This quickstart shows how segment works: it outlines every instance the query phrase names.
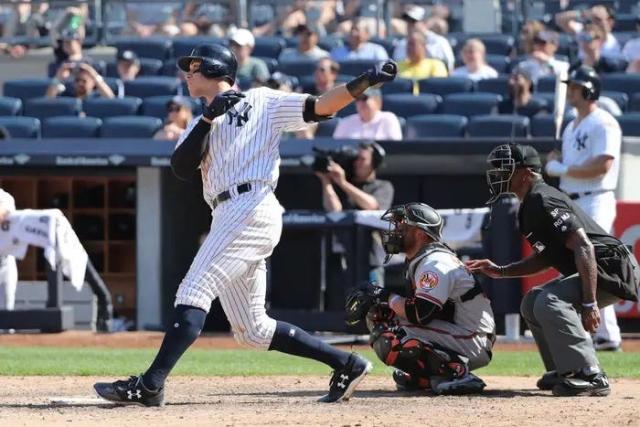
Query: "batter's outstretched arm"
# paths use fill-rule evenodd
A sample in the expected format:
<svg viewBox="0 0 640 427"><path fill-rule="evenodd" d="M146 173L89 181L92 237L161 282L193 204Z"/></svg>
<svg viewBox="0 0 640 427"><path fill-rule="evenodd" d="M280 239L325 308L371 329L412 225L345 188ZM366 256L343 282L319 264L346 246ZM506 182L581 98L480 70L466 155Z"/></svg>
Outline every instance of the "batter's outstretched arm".
<svg viewBox="0 0 640 427"><path fill-rule="evenodd" d="M183 180L189 180L197 169L200 164L204 154L208 146L208 135L211 130L211 123L206 122L202 117L193 128L189 132L182 143L178 146L172 155L171 160L171 166L174 174L179 178Z"/></svg>

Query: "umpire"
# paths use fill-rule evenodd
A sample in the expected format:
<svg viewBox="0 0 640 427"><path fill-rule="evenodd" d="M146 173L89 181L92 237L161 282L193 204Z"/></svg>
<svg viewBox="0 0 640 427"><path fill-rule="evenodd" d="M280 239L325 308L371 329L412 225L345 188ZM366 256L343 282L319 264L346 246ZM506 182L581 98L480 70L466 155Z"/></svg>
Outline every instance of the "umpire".
<svg viewBox="0 0 640 427"><path fill-rule="evenodd" d="M514 144L497 146L488 156L489 168L486 173L492 196L489 204L505 193L515 195L521 202L518 218L520 231L532 246L534 253L525 259L501 267L486 259L467 262L470 272L481 272L493 278L522 277L538 273L553 267L562 273L563 277L529 291L522 300L521 312L533 334L547 372L536 383L541 390L552 390L554 396L604 396L610 393L609 380L600 368L590 337L585 331L594 332L600 323L599 309L622 300L637 301L640 272L637 261L626 246L602 229L564 193L546 184L540 175L541 163L539 155L533 147Z"/></svg>

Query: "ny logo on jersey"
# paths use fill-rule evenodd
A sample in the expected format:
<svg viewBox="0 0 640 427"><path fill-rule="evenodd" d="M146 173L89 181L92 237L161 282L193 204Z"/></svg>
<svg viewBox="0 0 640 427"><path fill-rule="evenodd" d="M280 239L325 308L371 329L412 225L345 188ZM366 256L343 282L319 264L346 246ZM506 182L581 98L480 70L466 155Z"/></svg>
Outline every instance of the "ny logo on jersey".
<svg viewBox="0 0 640 427"><path fill-rule="evenodd" d="M577 135L575 138L574 145L574 149L578 150L579 151L586 148L586 141L589 135L585 134L581 134L583 135Z"/></svg>
<svg viewBox="0 0 640 427"><path fill-rule="evenodd" d="M240 107L240 111L236 110L236 108L231 109L227 113L229 120L228 124L231 125L235 118L236 122L236 127L242 127L249 119L249 112L252 108L251 104L245 103Z"/></svg>

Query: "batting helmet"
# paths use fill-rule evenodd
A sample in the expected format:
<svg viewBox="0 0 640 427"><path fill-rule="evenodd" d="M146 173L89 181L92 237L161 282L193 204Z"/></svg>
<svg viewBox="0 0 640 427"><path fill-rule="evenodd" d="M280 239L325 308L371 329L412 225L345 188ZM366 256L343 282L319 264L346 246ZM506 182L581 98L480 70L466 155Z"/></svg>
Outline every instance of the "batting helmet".
<svg viewBox="0 0 640 427"><path fill-rule="evenodd" d="M190 54L179 58L177 62L178 68L185 72L190 71L190 64L192 60L197 59L203 60L199 70L204 77L209 78L226 78L230 84L234 84L238 65L236 57L230 49L224 46L216 44L208 44L195 47Z"/></svg>
<svg viewBox="0 0 640 427"><path fill-rule="evenodd" d="M583 87L583 97L587 100L595 101L599 98L601 89L601 83L600 78L595 70L591 67L582 65L571 72L567 80L562 81L567 84L572 83L577 84Z"/></svg>

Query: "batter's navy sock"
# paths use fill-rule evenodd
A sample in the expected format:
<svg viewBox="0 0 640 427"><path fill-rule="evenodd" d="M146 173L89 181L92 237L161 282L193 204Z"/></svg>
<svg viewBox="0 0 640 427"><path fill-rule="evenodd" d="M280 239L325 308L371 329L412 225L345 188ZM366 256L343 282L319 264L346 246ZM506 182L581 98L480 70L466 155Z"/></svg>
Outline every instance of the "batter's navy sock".
<svg viewBox="0 0 640 427"><path fill-rule="evenodd" d="M204 325L207 313L202 309L184 305L178 305L174 310L173 320L166 333L159 351L152 364L143 376L143 383L148 389L155 390L163 386L166 379L170 372L183 354L198 337Z"/></svg>
<svg viewBox="0 0 640 427"><path fill-rule="evenodd" d="M285 353L312 359L319 361L328 365L335 369L339 369L347 364L350 354L335 348L317 338L312 336L300 328L285 322L277 321L276 329L269 350L276 350Z"/></svg>

